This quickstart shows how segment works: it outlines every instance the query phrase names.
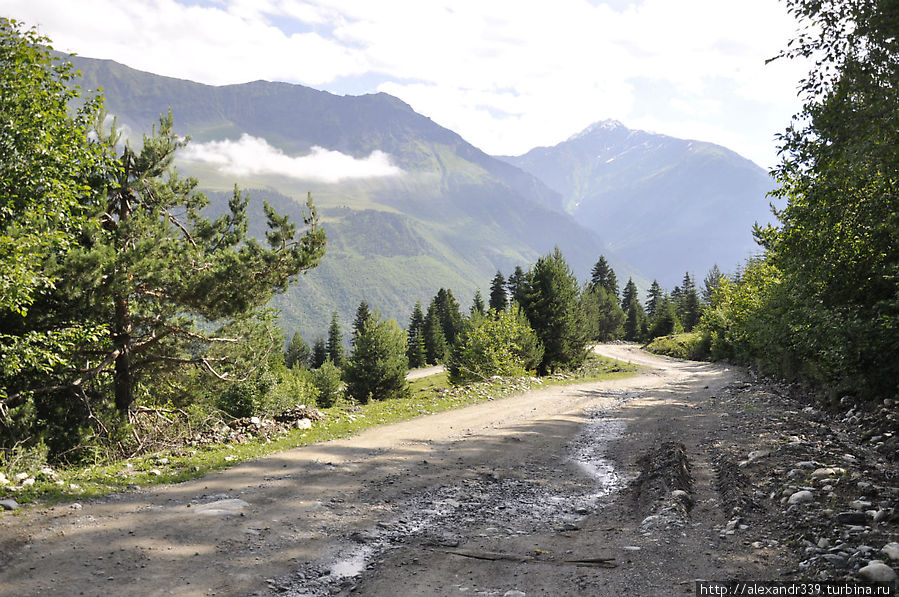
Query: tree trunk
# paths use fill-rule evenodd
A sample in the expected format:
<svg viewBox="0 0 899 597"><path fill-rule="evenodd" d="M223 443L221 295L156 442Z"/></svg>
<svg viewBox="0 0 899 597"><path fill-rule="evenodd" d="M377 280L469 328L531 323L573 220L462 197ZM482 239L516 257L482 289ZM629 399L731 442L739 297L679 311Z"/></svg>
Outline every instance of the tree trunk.
<svg viewBox="0 0 899 597"><path fill-rule="evenodd" d="M124 297L115 301L115 328L113 339L120 352L115 361L114 383L115 395L115 406L121 416L125 416L133 400L131 364L130 360L131 356L130 349L132 326L128 302Z"/></svg>

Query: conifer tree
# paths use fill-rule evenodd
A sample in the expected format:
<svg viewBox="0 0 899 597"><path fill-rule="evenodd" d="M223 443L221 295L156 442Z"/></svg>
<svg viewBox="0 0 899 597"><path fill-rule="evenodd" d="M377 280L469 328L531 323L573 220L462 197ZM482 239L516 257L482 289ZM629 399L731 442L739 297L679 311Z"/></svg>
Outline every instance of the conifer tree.
<svg viewBox="0 0 899 597"><path fill-rule="evenodd" d="M357 308L353 325L352 340L353 347L355 344L355 339L361 332L363 323L367 320L371 313L369 306L365 300L362 300Z"/></svg>
<svg viewBox="0 0 899 597"><path fill-rule="evenodd" d="M497 312L504 311L508 305L508 299L506 291L506 283L503 274L498 270L491 283L491 288L489 300L489 308Z"/></svg>
<svg viewBox="0 0 899 597"><path fill-rule="evenodd" d="M585 320L585 329L590 339L599 342L606 342L620 338L623 332L623 325L626 315L613 297L603 287L587 284L583 292L581 301Z"/></svg>
<svg viewBox="0 0 899 597"><path fill-rule="evenodd" d="M663 292L657 280L653 280L653 281L648 292L648 297L645 310L649 319L652 320L656 317L659 305L663 298Z"/></svg>
<svg viewBox="0 0 899 597"><path fill-rule="evenodd" d="M521 306L534 330L544 346L544 353L540 368L543 373L553 371L560 367L576 366L582 363L586 355L587 336L582 324L583 318L577 280L557 246L554 252L538 259L530 273L527 292L522 296Z"/></svg>
<svg viewBox="0 0 899 597"><path fill-rule="evenodd" d="M325 340L321 335L314 341L310 357L310 369L317 369L321 367L328 358L328 352Z"/></svg>
<svg viewBox="0 0 899 597"><path fill-rule="evenodd" d="M524 289L527 283L527 274L520 265L517 265L512 274L508 277L507 286L509 297L511 302L521 302L521 293Z"/></svg>
<svg viewBox="0 0 899 597"><path fill-rule="evenodd" d="M441 288L435 297L435 304L437 313L447 346L452 346L462 328L463 320L459 304L456 300L451 290L447 289Z"/></svg>
<svg viewBox="0 0 899 597"><path fill-rule="evenodd" d="M712 301L712 296L716 288L718 288L725 277L720 270L717 264L714 264L705 277L703 283L702 298L703 304L710 305Z"/></svg>
<svg viewBox="0 0 899 597"><path fill-rule="evenodd" d="M330 323L328 332L327 349L328 357L336 367L341 367L344 361L345 352L343 344L342 331L339 322L339 314L334 310Z"/></svg>
<svg viewBox="0 0 899 597"><path fill-rule="evenodd" d="M632 302L638 302L638 291L636 285L630 277L623 291L621 301L621 305L623 309L627 310Z"/></svg>
<svg viewBox="0 0 899 597"><path fill-rule="evenodd" d="M694 280L687 271L684 277L681 290L680 295L677 301L677 313L685 331L689 332L698 324L701 317L701 307Z"/></svg>
<svg viewBox="0 0 899 597"><path fill-rule="evenodd" d="M308 367L311 351L309 345L301 336L299 332L295 332L292 337L290 342L287 347L284 358L285 364L288 368L301 367Z"/></svg>
<svg viewBox="0 0 899 597"><path fill-rule="evenodd" d="M402 397L408 395L408 385L405 378L408 364L407 355L406 334L393 319L384 322L376 311L363 324L361 333L357 339L355 350L346 363L344 376L346 381L347 393L360 403L366 403L372 400L380 400Z"/></svg>
<svg viewBox="0 0 899 597"><path fill-rule="evenodd" d="M479 288L475 293L470 311L470 315L473 316L478 315L482 316L486 312L486 308Z"/></svg>
<svg viewBox="0 0 899 597"><path fill-rule="evenodd" d="M604 256L601 255L593 268L591 275L591 285L605 288L608 293L618 301L619 297L617 278L614 271L609 265Z"/></svg>
<svg viewBox="0 0 899 597"><path fill-rule="evenodd" d="M424 367L427 363L427 353L425 341L425 318L422 309L421 302L417 301L414 307L407 332L407 355L410 368L415 368Z"/></svg>
<svg viewBox="0 0 899 597"><path fill-rule="evenodd" d="M447 355L448 347L438 313L436 296L430 304L425 317L424 328L424 339L427 363L430 364L436 364L444 362Z"/></svg>

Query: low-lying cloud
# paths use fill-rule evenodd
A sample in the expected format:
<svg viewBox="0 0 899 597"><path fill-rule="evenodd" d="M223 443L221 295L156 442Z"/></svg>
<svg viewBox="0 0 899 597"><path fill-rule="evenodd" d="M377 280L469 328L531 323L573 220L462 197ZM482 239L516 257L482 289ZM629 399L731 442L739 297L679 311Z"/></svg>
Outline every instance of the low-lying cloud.
<svg viewBox="0 0 899 597"><path fill-rule="evenodd" d="M376 150L367 157L359 159L343 153L314 146L307 155L293 157L270 145L265 139L243 134L238 141L229 140L190 144L181 152L182 159L216 165L221 172L240 177L256 175L279 175L297 179L331 183L337 183L343 180L397 176L403 173L402 169L392 164L389 154Z"/></svg>

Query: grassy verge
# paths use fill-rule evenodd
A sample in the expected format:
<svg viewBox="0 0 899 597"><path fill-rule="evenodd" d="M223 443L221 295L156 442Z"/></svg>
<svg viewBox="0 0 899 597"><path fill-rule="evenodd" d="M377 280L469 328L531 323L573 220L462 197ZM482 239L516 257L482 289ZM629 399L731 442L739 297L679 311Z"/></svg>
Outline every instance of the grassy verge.
<svg viewBox="0 0 899 597"><path fill-rule="evenodd" d="M585 365L576 371L556 374L544 379L529 378L498 379L456 387L450 385L446 372L411 381L409 398L360 405L343 401L323 412L325 419L307 430L294 429L274 439L255 439L239 444L220 444L179 450L102 466L94 466L37 475L33 485L7 494L21 504L40 502L49 504L101 496L119 491L166 483L176 483L196 478L210 472L227 468L241 462L288 449L354 435L371 427L409 420L416 417L454 409L523 392L538 386L580 383L625 377L635 373L638 367L602 357L591 357Z"/></svg>
<svg viewBox="0 0 899 597"><path fill-rule="evenodd" d="M705 360L709 355L709 342L699 331L659 337L654 339L644 348L651 353L682 359Z"/></svg>

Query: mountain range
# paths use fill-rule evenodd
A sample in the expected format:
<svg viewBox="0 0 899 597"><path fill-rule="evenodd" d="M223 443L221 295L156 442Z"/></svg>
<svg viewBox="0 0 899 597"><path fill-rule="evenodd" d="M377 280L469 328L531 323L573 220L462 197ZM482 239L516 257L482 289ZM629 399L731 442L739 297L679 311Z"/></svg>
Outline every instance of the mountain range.
<svg viewBox="0 0 899 597"><path fill-rule="evenodd" d="M526 267L558 245L581 281L601 254L605 254L623 283L631 275L644 289L653 277L672 287L687 269L700 275L715 261L724 268L745 259L752 225L770 182L763 170L724 148L636 131L605 120L553 148L537 148L520 157L491 157L394 97L382 93L357 96L339 96L298 85L260 81L237 85L213 86L141 72L115 62L70 56L80 72L82 89L102 89L107 109L134 141L171 109L177 133L192 137L177 163L180 171L197 177L212 200L211 210L221 209L235 182L248 191L258 210L251 217L251 229L261 232L261 199L283 212L297 214L310 191L328 235L327 253L321 264L275 301L288 334L297 329L309 341L324 333L334 310L347 329L360 299L405 325L415 301L427 302L440 287L451 288L465 310L477 289L487 296L489 281L498 269L507 276L517 264Z"/></svg>
<svg viewBox="0 0 899 597"><path fill-rule="evenodd" d="M766 223L773 219L765 195L775 186L768 173L749 160L719 145L629 129L613 119L596 123L556 146L535 148L521 156L506 156L502 159L534 175L549 187L562 195L564 209L579 222L597 233L612 251L648 277L658 279L663 287L672 288L688 272L702 278L713 265L718 264L722 270L733 270L758 248L751 235L753 222Z"/></svg>

